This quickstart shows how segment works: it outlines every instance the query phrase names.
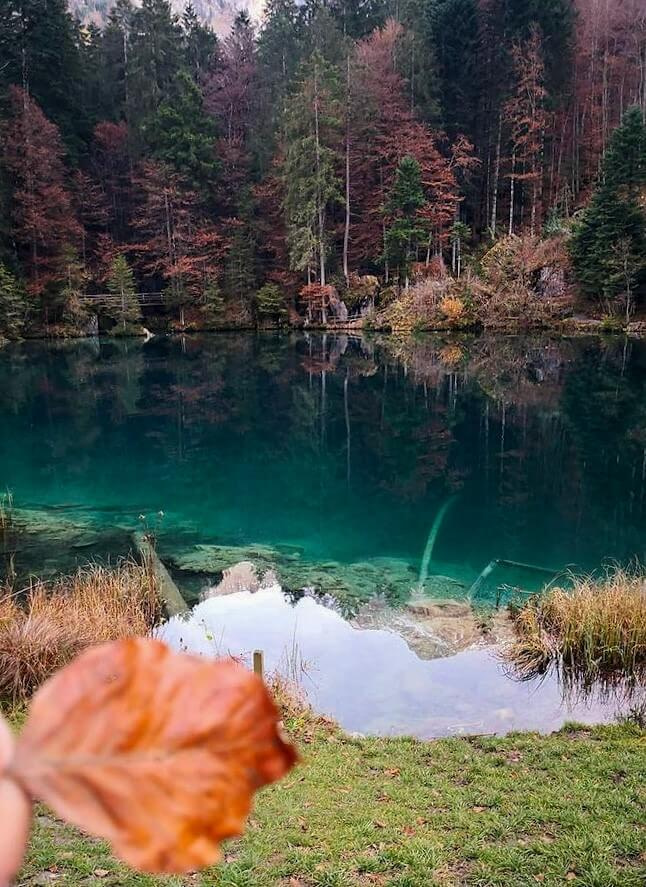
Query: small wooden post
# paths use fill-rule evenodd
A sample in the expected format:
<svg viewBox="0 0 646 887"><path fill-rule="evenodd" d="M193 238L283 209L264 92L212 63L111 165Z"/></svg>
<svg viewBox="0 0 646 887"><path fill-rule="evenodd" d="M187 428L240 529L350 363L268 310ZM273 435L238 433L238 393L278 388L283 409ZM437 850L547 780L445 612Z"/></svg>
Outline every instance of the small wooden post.
<svg viewBox="0 0 646 887"><path fill-rule="evenodd" d="M258 675L262 680L264 676L264 656L262 650L255 650L253 653L253 669L254 673Z"/></svg>

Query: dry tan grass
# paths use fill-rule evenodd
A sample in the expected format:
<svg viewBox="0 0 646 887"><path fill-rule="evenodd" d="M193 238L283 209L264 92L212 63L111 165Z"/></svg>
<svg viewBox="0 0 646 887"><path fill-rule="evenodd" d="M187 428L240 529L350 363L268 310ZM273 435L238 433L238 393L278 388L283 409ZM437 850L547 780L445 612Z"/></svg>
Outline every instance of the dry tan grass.
<svg viewBox="0 0 646 887"><path fill-rule="evenodd" d="M62 578L50 584L37 581L19 597L6 593L0 600L0 697L18 703L28 698L54 671L68 663L77 653L87 646L122 637L146 634L161 616L161 608L156 589L149 573L134 561L129 559L118 562L114 567L92 564L70 577Z"/></svg>
<svg viewBox="0 0 646 887"><path fill-rule="evenodd" d="M524 606L515 619L516 640L504 655L516 675L527 679L546 672L552 665L578 675L584 685L614 674L633 680L642 680L646 672L646 580L643 575L632 575L618 569L601 581L585 578L576 580L572 589L555 588Z"/></svg>

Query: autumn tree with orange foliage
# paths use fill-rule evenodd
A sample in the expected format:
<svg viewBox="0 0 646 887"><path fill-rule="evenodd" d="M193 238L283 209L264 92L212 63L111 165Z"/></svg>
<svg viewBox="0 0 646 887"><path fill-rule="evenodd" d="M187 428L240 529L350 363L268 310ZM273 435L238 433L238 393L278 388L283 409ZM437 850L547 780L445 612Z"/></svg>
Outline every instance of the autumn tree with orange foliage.
<svg viewBox="0 0 646 887"><path fill-rule="evenodd" d="M139 237L138 242L130 248L138 255L139 266L145 274L155 276L168 286L171 303L179 307L181 327L185 325L185 305L197 300L206 287L219 276L226 243L214 226L206 217L198 195L188 188L180 176L162 164L147 162L142 165L136 183L139 197L132 224Z"/></svg>
<svg viewBox="0 0 646 887"><path fill-rule="evenodd" d="M12 233L27 280L27 288L32 295L41 296L48 287L59 285L64 281L68 252L78 247L81 240L81 228L75 216L71 196L66 186L65 153L58 128L46 118L36 102L21 87L10 87L10 115L3 129L2 164L11 176L12 187L11 208Z"/></svg>

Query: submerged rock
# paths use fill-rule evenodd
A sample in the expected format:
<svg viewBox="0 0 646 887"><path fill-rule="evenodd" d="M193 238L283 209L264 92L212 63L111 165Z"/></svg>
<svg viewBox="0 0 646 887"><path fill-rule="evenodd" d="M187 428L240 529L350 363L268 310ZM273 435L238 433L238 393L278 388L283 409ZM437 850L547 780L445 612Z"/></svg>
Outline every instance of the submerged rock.
<svg viewBox="0 0 646 887"><path fill-rule="evenodd" d="M402 602L408 599L416 584L417 570L405 560L394 558L377 558L347 563L332 560L314 561L306 559L302 548L296 545L281 544L276 546L258 545L237 546L198 544L189 548L168 553L174 567L178 570L213 576L222 575L224 581L225 572L243 561L253 568L257 577L266 576L269 571L288 592L296 592L309 589L321 595L332 595L351 611L355 610L361 602L382 594L393 602ZM452 590L455 595L456 582L452 582ZM249 574L248 581L253 583Z"/></svg>
<svg viewBox="0 0 646 887"><path fill-rule="evenodd" d="M268 569L261 578L258 573L254 564L249 561L242 561L224 570L221 581L216 585L207 589L203 595L203 599L232 594L241 591L256 592L260 589L272 587L277 584L277 579L273 569Z"/></svg>
<svg viewBox="0 0 646 887"><path fill-rule="evenodd" d="M397 633L406 641L410 649L422 659L429 659L451 655L475 646L496 644L509 639L512 633L512 623L506 610L487 613L474 610L470 602L447 599L413 599L400 609L389 606L386 601L377 599L362 606L351 624L358 628L377 628Z"/></svg>

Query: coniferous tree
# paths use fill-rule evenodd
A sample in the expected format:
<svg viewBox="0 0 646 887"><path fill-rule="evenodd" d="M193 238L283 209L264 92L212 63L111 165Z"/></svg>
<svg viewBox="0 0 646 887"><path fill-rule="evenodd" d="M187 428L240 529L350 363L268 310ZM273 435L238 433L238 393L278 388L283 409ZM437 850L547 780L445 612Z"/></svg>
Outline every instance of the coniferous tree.
<svg viewBox="0 0 646 887"><path fill-rule="evenodd" d="M172 96L179 71L183 68L182 49L182 34L179 22L168 0L142 0L141 7L136 8L132 17L128 62L129 78L129 101L139 123L156 111L160 104Z"/></svg>
<svg viewBox="0 0 646 887"><path fill-rule="evenodd" d="M66 0L4 0L0 17L0 102L6 106L10 85L19 86L34 99L48 119L58 127L68 150L75 159L81 154L89 137L90 128L84 114L84 104L82 100L82 76L83 72L77 27L67 9Z"/></svg>
<svg viewBox="0 0 646 887"><path fill-rule="evenodd" d="M181 21L183 35L184 63L196 83L200 83L202 78L218 54L218 37L212 30L201 23L193 6L190 2L184 10Z"/></svg>
<svg viewBox="0 0 646 887"><path fill-rule="evenodd" d="M186 71L180 71L175 81L173 95L164 100L145 126L144 134L152 156L166 164L182 175L190 185L206 195L214 188L219 168L216 153L216 131L213 119L204 112L200 91Z"/></svg>
<svg viewBox="0 0 646 887"><path fill-rule="evenodd" d="M439 82L438 95L440 110L440 120L452 139L463 133L474 139L480 85L478 67L478 54L480 38L477 0L424 0L419 23L422 41L430 62L424 75L437 78Z"/></svg>
<svg viewBox="0 0 646 887"><path fill-rule="evenodd" d="M13 274L2 264L0 264L0 337L14 338L20 336L26 320L27 310L27 302L24 290Z"/></svg>
<svg viewBox="0 0 646 887"><path fill-rule="evenodd" d="M280 126L285 110L286 99L300 61L302 36L302 22L297 0L267 0L263 21L258 38L258 53L260 100L258 104L258 117L254 142L254 151L261 174L266 173L276 152Z"/></svg>
<svg viewBox="0 0 646 887"><path fill-rule="evenodd" d="M209 70L204 81L204 101L206 110L215 118L219 134L217 147L223 170L220 198L229 214L235 215L239 214L240 192L247 189L253 164L252 151L252 133L255 127L258 110L259 82L258 77L254 28L246 13L239 13L216 61Z"/></svg>
<svg viewBox="0 0 646 887"><path fill-rule="evenodd" d="M106 283L108 292L119 298L119 305L115 312L117 318L125 333L129 325L140 324L142 319L141 309L136 294L136 286L133 272L123 254L119 254L114 259L111 265Z"/></svg>
<svg viewBox="0 0 646 887"><path fill-rule="evenodd" d="M397 273L400 284L402 279L407 289L412 259L417 247L423 240L425 233L419 214L426 202L422 183L419 163L413 157L407 156L401 160L397 169L394 183L384 210L388 221L385 238L385 260Z"/></svg>
<svg viewBox="0 0 646 887"><path fill-rule="evenodd" d="M646 286L646 211L642 200L643 189L646 184L646 127L640 109L635 107L625 113L622 123L615 131L603 160L600 183L589 205L582 213L575 227L570 248L574 268L582 289L588 296L612 300L622 294L627 305L632 301L632 297Z"/></svg>
<svg viewBox="0 0 646 887"><path fill-rule="evenodd" d="M273 283L265 283L256 294L254 299L256 316L260 322L270 320L279 325L286 322L288 313L285 298L279 286Z"/></svg>
<svg viewBox="0 0 646 887"><path fill-rule="evenodd" d="M340 164L340 132L341 128L340 87L338 73L317 50L303 70L298 89L290 100L285 119L285 158L283 166L285 189L284 209L286 214L291 265L295 270L308 270L308 276L317 266L320 285L326 286L328 260L329 218L333 206L342 202L340 179L338 171Z"/></svg>

